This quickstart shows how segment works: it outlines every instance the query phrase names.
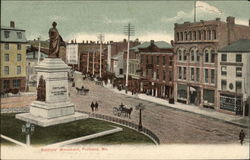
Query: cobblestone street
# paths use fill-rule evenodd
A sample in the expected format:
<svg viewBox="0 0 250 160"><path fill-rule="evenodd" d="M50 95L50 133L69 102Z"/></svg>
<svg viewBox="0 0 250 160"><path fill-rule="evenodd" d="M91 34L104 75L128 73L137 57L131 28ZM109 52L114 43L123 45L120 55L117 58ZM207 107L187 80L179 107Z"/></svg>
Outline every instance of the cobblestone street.
<svg viewBox="0 0 250 160"><path fill-rule="evenodd" d="M113 107L116 107L122 103L128 108L133 107L133 110L131 115L131 119L123 117L119 117L136 123L138 123L139 117L139 111L135 110L135 106L139 103L143 103L145 105L145 109L142 113L142 120L143 126L149 129L155 133L159 138L162 144L167 144L176 143L180 144L184 143L189 144L210 144L221 143L219 144L239 143L238 136L241 128L237 126L223 122L208 118L203 117L199 115L191 113L173 109L165 106L142 100L135 97L127 96L122 94L116 93L91 81L85 80L84 83L84 87L90 89L89 93L85 95L76 94L76 89L71 87L70 83L70 98L72 102L76 105L76 110L91 112L90 106L91 102L98 102L99 106L97 113L107 115L113 116ZM2 109L14 107L24 107L29 105L35 98L35 95L24 95L20 97L1 98L1 107ZM247 136L246 139L248 139L248 132L246 128L244 130Z"/></svg>

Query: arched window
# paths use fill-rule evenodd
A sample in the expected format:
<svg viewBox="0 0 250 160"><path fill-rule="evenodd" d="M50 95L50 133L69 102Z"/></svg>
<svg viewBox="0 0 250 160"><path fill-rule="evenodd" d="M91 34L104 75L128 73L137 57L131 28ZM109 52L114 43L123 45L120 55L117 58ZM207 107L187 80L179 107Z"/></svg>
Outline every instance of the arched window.
<svg viewBox="0 0 250 160"><path fill-rule="evenodd" d="M200 61L199 50L196 50L196 61L199 62Z"/></svg>
<svg viewBox="0 0 250 160"><path fill-rule="evenodd" d="M179 40L179 33L178 31L176 36L177 40L178 42Z"/></svg>
<svg viewBox="0 0 250 160"><path fill-rule="evenodd" d="M177 53L178 53L178 60L181 61L182 61L182 51L179 49Z"/></svg>
<svg viewBox="0 0 250 160"><path fill-rule="evenodd" d="M186 61L187 59L186 50L183 50L183 61Z"/></svg>
<svg viewBox="0 0 250 160"><path fill-rule="evenodd" d="M208 49L206 49L205 52L204 56L205 54L204 58L206 59L204 59L205 63L209 63L210 61L209 60L209 56L210 54Z"/></svg>
<svg viewBox="0 0 250 160"><path fill-rule="evenodd" d="M193 48L191 51L191 61L195 61L195 54Z"/></svg>
<svg viewBox="0 0 250 160"><path fill-rule="evenodd" d="M190 30L189 35L189 40L192 40L192 32Z"/></svg>
<svg viewBox="0 0 250 160"><path fill-rule="evenodd" d="M181 41L183 41L183 32L181 32Z"/></svg>

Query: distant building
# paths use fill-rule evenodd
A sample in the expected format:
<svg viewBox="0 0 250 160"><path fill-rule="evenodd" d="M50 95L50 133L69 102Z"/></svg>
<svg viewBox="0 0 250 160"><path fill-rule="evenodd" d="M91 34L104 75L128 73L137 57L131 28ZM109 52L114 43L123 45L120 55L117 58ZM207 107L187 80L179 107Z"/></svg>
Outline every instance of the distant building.
<svg viewBox="0 0 250 160"><path fill-rule="evenodd" d="M27 73L27 77L26 79L28 84L32 86L36 86L37 80L37 72L36 72L34 67L38 65L38 48L36 47L30 46L32 47L27 48L26 61L27 65L26 63ZM40 62L45 58L49 57L48 56L48 55L45 50L41 48L40 55Z"/></svg>
<svg viewBox="0 0 250 160"><path fill-rule="evenodd" d="M119 52L119 53L111 58L111 68L112 68L111 72L115 74L113 75L117 78L122 78L123 80L124 76L124 59L123 54L124 54L123 52Z"/></svg>
<svg viewBox="0 0 250 160"><path fill-rule="evenodd" d="M163 41L159 41L155 42L152 40L149 42L145 42L130 49L133 51L131 53L129 67L129 75L132 77L129 81L129 89L133 91L145 93L158 97L162 98L167 99L173 94L173 69L174 71L173 65L173 61L174 57L173 48L169 43Z"/></svg>
<svg viewBox="0 0 250 160"><path fill-rule="evenodd" d="M12 89L16 88L22 91L26 90L25 89L26 83L26 51L27 41L25 35L25 30L16 28L15 24L12 20L10 23L10 27L7 27L1 26L1 42L0 40L1 46L1 76L0 81L1 85L1 91L6 90Z"/></svg>
<svg viewBox="0 0 250 160"><path fill-rule="evenodd" d="M239 115L243 115L243 112L247 116L249 115L250 95L250 39L241 39L229 45L224 47L218 51L218 69L217 67L218 75L218 87L219 95L218 93L219 105L219 109L235 114Z"/></svg>
<svg viewBox="0 0 250 160"><path fill-rule="evenodd" d="M220 18L216 18L216 20L205 21L195 22L196 23L185 22L182 24L175 24L175 45L174 49L176 56L175 66L176 70L175 79L175 100L183 103L212 108L217 109L219 103L217 93L217 76L218 72L217 69L218 63L217 58L218 50L225 46L230 44L233 42L243 38L250 38L250 26L246 26L235 24L235 17L228 17L226 22L221 21Z"/></svg>

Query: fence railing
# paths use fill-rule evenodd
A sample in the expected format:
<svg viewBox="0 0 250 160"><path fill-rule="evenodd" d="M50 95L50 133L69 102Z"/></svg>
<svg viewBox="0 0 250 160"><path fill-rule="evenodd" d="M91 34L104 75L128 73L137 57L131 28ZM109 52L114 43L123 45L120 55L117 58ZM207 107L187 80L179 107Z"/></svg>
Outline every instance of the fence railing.
<svg viewBox="0 0 250 160"><path fill-rule="evenodd" d="M92 118L95 118L104 120L115 123L125 126L138 131L139 129L139 125L129 121L115 117L94 113L82 111L79 111L77 112L81 112L89 115L91 119ZM160 141L158 137L150 130L144 127L142 127L140 131L141 132L147 136L151 139L157 144L160 144Z"/></svg>

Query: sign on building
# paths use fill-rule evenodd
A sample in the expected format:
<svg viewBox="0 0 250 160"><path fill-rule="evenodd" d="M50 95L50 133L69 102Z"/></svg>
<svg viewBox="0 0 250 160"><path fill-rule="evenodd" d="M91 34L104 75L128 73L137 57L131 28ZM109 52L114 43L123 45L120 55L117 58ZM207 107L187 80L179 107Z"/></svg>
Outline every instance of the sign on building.
<svg viewBox="0 0 250 160"><path fill-rule="evenodd" d="M78 56L78 44L67 44L66 49L66 60L67 64L78 64L79 57Z"/></svg>

